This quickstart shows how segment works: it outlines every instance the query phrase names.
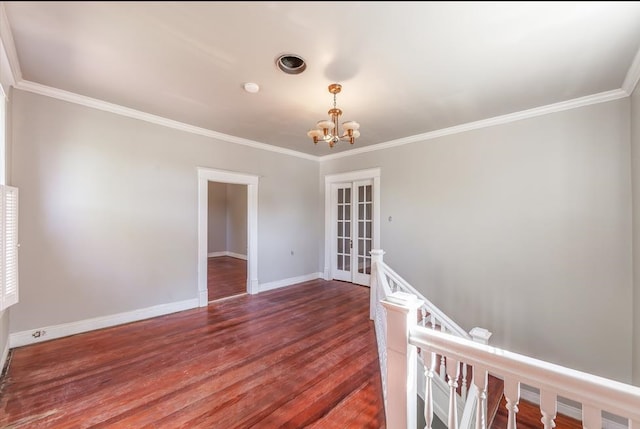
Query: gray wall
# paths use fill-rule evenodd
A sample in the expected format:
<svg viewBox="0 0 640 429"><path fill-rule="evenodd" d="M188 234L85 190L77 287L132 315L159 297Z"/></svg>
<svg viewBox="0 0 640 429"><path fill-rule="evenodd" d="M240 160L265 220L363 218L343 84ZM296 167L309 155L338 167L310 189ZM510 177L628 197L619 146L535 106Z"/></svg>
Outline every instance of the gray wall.
<svg viewBox="0 0 640 429"><path fill-rule="evenodd" d="M386 262L467 330L479 325L493 331L492 344L531 356L627 382L631 380L632 295L631 234L630 143L629 99L623 99L373 152L322 162L320 176L381 166L381 246L386 252Z"/></svg>
<svg viewBox="0 0 640 429"><path fill-rule="evenodd" d="M640 90L638 85L631 96L631 141L632 145L633 203L633 231L634 283L634 338L633 342L634 346L633 363L633 383L640 386Z"/></svg>
<svg viewBox="0 0 640 429"><path fill-rule="evenodd" d="M209 182L208 187L208 253L226 251L245 256L247 255L247 185L230 184L215 182Z"/></svg>
<svg viewBox="0 0 640 429"><path fill-rule="evenodd" d="M219 252L227 251L227 184L215 182L208 182L208 253Z"/></svg>
<svg viewBox="0 0 640 429"><path fill-rule="evenodd" d="M226 234L227 251L241 255L247 255L247 185L227 184L226 191L227 201Z"/></svg>
<svg viewBox="0 0 640 429"><path fill-rule="evenodd" d="M212 139L17 90L13 94L13 136L12 177L14 185L20 188L20 229L21 243L20 266L20 303L10 309L10 331L15 332L113 314L197 297L197 166L259 175L258 216L258 275L260 284L318 272L318 244L321 234L321 206L317 197L319 166L316 162Z"/></svg>

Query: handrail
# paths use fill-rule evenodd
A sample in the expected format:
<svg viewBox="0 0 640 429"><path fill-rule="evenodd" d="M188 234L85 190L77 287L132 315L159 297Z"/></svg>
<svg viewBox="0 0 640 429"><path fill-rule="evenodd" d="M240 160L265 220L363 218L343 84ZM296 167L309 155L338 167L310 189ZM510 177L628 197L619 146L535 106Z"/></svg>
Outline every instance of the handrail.
<svg viewBox="0 0 640 429"><path fill-rule="evenodd" d="M563 397L581 402L585 405L616 414L634 423L629 426L635 428L640 422L640 388L561 366L465 339L449 335L419 326L412 326L409 332L409 343L415 346L474 366L478 365L491 373L545 390L550 390Z"/></svg>
<svg viewBox="0 0 640 429"><path fill-rule="evenodd" d="M376 263L381 265L385 274L388 276L404 289L404 291L412 294L418 297L418 299L424 301L424 306L428 308L430 313L436 316L436 318L442 322L450 332L467 339L471 339L470 334L461 327L444 313L421 293L414 288L403 278L385 263L381 261Z"/></svg>

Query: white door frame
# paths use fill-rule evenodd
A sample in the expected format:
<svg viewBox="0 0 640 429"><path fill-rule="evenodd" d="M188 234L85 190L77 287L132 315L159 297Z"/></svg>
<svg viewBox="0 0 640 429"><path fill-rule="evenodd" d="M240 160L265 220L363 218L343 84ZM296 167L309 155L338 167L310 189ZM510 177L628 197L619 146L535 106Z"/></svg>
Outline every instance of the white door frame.
<svg viewBox="0 0 640 429"><path fill-rule="evenodd" d="M352 182L362 180L371 179L373 183L373 249L380 249L380 182L381 168L371 168L373 169L362 170L330 175L325 175L325 248L324 269L323 276L325 280L331 280L331 266L332 256L331 251L336 231L335 222L332 222L332 184L343 182Z"/></svg>
<svg viewBox="0 0 640 429"><path fill-rule="evenodd" d="M247 293L252 294L257 294L259 285L257 271L258 262L257 251L258 242L257 233L257 226L258 190L259 176L208 168L198 167L198 292L199 306L204 307L208 305L207 271L208 259L208 181L224 183L247 185L247 279Z"/></svg>

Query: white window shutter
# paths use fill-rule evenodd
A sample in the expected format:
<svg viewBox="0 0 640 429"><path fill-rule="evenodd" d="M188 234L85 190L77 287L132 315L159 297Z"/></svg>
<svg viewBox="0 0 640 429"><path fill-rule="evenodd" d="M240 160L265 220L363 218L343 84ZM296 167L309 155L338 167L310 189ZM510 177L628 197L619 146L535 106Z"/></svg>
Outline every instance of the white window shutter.
<svg viewBox="0 0 640 429"><path fill-rule="evenodd" d="M1 186L2 190L0 229L3 238L0 253L2 257L0 271L0 276L2 292L0 303L0 310L3 310L18 302L18 250L19 246L18 237L18 188L7 186Z"/></svg>

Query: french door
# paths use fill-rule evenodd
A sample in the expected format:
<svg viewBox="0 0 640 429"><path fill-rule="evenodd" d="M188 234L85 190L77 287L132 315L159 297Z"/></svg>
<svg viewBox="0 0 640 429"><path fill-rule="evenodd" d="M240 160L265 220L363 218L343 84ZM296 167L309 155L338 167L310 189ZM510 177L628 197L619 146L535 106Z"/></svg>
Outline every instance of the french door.
<svg viewBox="0 0 640 429"><path fill-rule="evenodd" d="M332 247L332 261L331 266L332 278L368 286L370 281L371 267L371 259L370 252L373 246L373 179L349 182L335 183L332 187L332 221L335 232Z"/></svg>

